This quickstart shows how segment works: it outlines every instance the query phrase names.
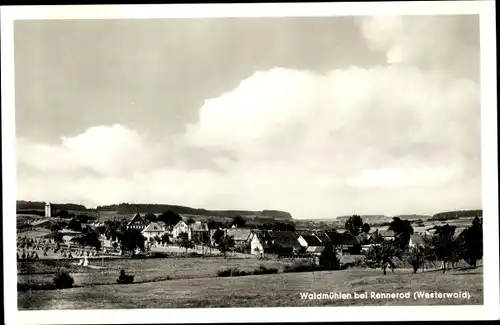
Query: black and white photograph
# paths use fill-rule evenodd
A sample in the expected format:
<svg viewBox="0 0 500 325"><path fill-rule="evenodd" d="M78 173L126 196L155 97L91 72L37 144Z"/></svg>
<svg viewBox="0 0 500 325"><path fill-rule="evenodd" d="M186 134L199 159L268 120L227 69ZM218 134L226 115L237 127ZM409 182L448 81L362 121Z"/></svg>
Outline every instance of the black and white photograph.
<svg viewBox="0 0 500 325"><path fill-rule="evenodd" d="M246 4L238 16L234 9L206 15L194 5L98 6L79 10L80 6L8 8L2 8L2 98L2 116L4 252L6 295L15 313L85 311L135 310L140 318L141 310L176 311L176 321L190 310L230 311L245 308L245 316L259 311L298 314L296 321L318 320L318 308L309 319L307 307L322 307L330 313L364 313L357 307L405 307L410 313L415 306L448 308L448 316L458 315L471 306L471 316L498 317L498 200L495 53L491 72L485 65L485 49L495 48L495 38L484 36L484 8L495 8L490 1L466 1L462 7L453 2L435 2L451 10L432 12L361 11L342 14L340 4L324 4L324 11L309 4L310 12L280 13L266 14L266 5ZM91 323L105 320L80 318L67 321ZM38 314L36 322L57 323Z"/></svg>

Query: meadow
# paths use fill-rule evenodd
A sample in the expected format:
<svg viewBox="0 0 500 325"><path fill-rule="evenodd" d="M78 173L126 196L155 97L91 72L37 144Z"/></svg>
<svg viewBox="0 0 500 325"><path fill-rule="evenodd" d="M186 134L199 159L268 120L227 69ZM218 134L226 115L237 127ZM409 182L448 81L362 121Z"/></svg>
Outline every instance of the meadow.
<svg viewBox="0 0 500 325"><path fill-rule="evenodd" d="M314 306L421 305L475 305L483 303L483 282L482 267L473 270L455 269L445 274L435 271L420 272L415 274L406 269L397 269L395 274L382 275L380 270L356 268L346 270L296 273L282 273L271 275L256 275L239 277L182 279L154 282L123 285L101 285L97 291L94 286L57 290L49 290L26 292L18 292L18 306L20 310L61 309L114 309L147 308L192 308L215 307L286 307ZM395 293L410 292L412 296L414 291L439 292L455 292L460 291L470 293L470 298L420 299L355 299L333 300L327 299L315 300L301 299L301 293L326 293L333 292L352 293L356 292Z"/></svg>
<svg viewBox="0 0 500 325"><path fill-rule="evenodd" d="M67 261L50 261L18 262L18 283L30 283L41 284L50 282L58 269L65 268L75 280L74 286L83 286L115 284L121 268L125 270L127 274L133 275L135 283L158 281L169 279L179 279L194 278L215 277L218 271L231 267L244 271L253 271L261 265L276 268L281 271L287 265L293 262L288 260L262 260L250 258L234 258L212 257L208 258L190 257L173 257L169 258L143 259L114 259L104 260L104 269L94 269L75 265ZM91 264L101 266L101 260L96 260Z"/></svg>

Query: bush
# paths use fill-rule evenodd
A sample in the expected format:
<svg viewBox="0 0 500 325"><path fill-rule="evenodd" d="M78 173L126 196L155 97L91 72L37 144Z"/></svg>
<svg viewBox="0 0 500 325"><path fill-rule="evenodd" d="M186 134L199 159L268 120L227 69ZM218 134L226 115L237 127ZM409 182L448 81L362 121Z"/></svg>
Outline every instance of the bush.
<svg viewBox="0 0 500 325"><path fill-rule="evenodd" d="M164 258L168 257L168 254L164 252L153 252L148 254L148 258Z"/></svg>
<svg viewBox="0 0 500 325"><path fill-rule="evenodd" d="M240 270L236 268L230 268L218 271L217 274L218 277L226 277L241 276L256 275L271 274L275 274L279 272L280 271L276 268L268 268L262 265L257 269L253 271L246 271Z"/></svg>
<svg viewBox="0 0 500 325"><path fill-rule="evenodd" d="M336 254L333 246L331 245L327 245L321 254L321 255L319 259L319 263L322 269L327 270L336 270L340 269L340 262Z"/></svg>
<svg viewBox="0 0 500 325"><path fill-rule="evenodd" d="M129 284L133 282L134 280L134 276L128 275L125 274L125 270L122 269L120 272L120 276L118 277L117 282L119 284Z"/></svg>
<svg viewBox="0 0 500 325"><path fill-rule="evenodd" d="M220 277L243 276L249 275L251 274L250 272L242 271L241 271L236 268L227 268L229 269L220 270L217 272L217 276Z"/></svg>
<svg viewBox="0 0 500 325"><path fill-rule="evenodd" d="M316 271L323 270L323 268L311 262L300 262L290 265L286 265L283 272L285 273L302 272L311 272Z"/></svg>
<svg viewBox="0 0 500 325"><path fill-rule="evenodd" d="M276 268L268 268L262 265L257 269L255 270L250 274L256 275L267 274L274 274L278 273L278 269Z"/></svg>
<svg viewBox="0 0 500 325"><path fill-rule="evenodd" d="M71 276L67 271L60 270L55 276L53 280L53 285L58 289L70 288L74 285L74 280Z"/></svg>

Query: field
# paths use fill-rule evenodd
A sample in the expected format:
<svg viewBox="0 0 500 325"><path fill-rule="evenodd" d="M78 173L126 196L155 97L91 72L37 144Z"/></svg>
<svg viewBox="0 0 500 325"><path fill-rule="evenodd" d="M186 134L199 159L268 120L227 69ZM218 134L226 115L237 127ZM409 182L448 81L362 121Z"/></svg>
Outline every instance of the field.
<svg viewBox="0 0 500 325"><path fill-rule="evenodd" d="M252 271L262 265L282 270L290 261L282 260L263 260L244 258L226 258L221 257L199 258L178 258L136 259L113 259L104 261L104 269L92 269L81 266L74 265L67 261L33 262L24 262L18 263L18 283L35 283L39 284L50 282L57 270L61 267L68 269L75 281L74 285L79 286L115 284L121 268L135 277L135 282L147 282L173 279L215 277L218 271L229 267L241 270ZM97 259L92 265L101 266L101 261Z"/></svg>
<svg viewBox="0 0 500 325"><path fill-rule="evenodd" d="M191 308L214 307L257 307L314 306L385 305L426 305L483 304L483 281L482 268L471 270L453 270L445 274L435 271L413 274L407 269L398 269L395 274L382 275L380 270L364 269L359 268L339 271L331 271L248 276L240 277L183 279L124 285L101 285L98 289L92 286L59 290L53 290L25 292L18 292L18 309L102 309L139 308ZM357 292L394 293L411 292L411 299L337 299L333 300L327 299L315 300L301 299L300 293L352 293ZM470 298L450 298L440 299L430 298L414 299L412 294L417 291L438 292L469 292ZM186 264L184 272L189 272Z"/></svg>

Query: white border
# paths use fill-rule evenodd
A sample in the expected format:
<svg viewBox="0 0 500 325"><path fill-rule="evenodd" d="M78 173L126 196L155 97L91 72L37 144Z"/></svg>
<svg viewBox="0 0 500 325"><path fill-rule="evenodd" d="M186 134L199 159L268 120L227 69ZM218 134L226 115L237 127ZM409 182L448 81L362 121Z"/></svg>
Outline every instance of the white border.
<svg viewBox="0 0 500 325"><path fill-rule="evenodd" d="M5 318L7 324L62 324L71 321L75 324L84 323L141 323L170 322L174 323L255 322L370 321L409 320L453 320L500 319L498 235L498 197L496 92L495 1L433 2L306 3L284 4L166 5L58 6L22 6L1 8L2 128L3 179L4 251ZM384 15L428 15L432 14L480 14L481 46L482 167L483 181L484 240L486 244L484 250L484 306L344 307L263 308L191 309L52 311L17 311L17 297L15 259L15 232L15 201L16 194L14 72L13 39L13 21L19 19L86 19L236 17L280 17Z"/></svg>

